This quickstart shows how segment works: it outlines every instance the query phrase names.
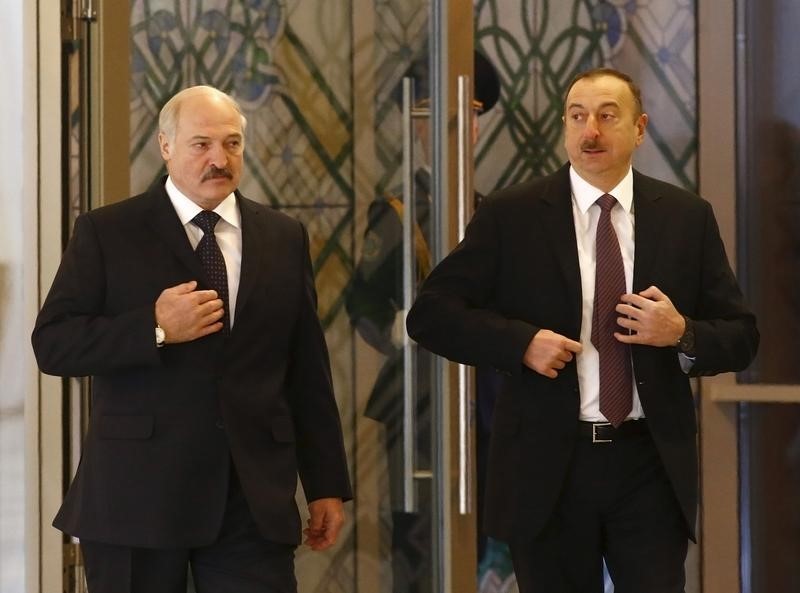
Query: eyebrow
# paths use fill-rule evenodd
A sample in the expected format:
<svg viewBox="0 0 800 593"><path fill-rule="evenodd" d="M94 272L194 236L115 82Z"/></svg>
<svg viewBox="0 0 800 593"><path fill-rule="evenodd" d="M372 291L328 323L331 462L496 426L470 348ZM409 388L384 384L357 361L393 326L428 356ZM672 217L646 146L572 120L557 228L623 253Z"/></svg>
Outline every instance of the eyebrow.
<svg viewBox="0 0 800 593"><path fill-rule="evenodd" d="M211 136L201 135L194 135L189 140L190 142L201 141L205 141L212 140ZM233 133L226 136L225 141L232 138L241 139L244 137L242 133Z"/></svg>
<svg viewBox="0 0 800 593"><path fill-rule="evenodd" d="M599 109L605 109L603 108L613 107L619 109L620 105L615 101L606 101L599 106ZM567 106L567 111L574 108L583 109L587 108L583 104L579 103L572 103Z"/></svg>

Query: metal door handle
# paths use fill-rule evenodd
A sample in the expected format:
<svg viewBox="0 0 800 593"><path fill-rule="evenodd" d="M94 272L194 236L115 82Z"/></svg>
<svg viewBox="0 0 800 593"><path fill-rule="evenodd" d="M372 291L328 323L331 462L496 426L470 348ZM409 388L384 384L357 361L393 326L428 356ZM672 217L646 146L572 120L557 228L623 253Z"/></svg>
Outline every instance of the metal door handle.
<svg viewBox="0 0 800 593"><path fill-rule="evenodd" d="M413 303L416 290L416 256L414 248L415 201L414 190L412 113L413 81L412 77L404 77L402 86L403 90L403 112L402 116L403 144L402 178L403 190L402 243L403 269L403 311L407 312ZM415 456L415 420L414 390L417 383L416 352L416 343L404 331L403 344L403 494L402 508L406 512L416 512L416 505L414 482Z"/></svg>
<svg viewBox="0 0 800 593"><path fill-rule="evenodd" d="M458 241L463 240L472 207L473 195L471 179L472 153L471 125L472 121L472 105L470 77L462 74L458 79L458 109L457 113L458 131L458 148L457 161L458 182L457 186L458 206ZM472 513L473 508L472 491L472 453L473 427L471 409L473 386L471 369L464 365L458 364L458 448L459 472L458 476L459 514L464 515Z"/></svg>

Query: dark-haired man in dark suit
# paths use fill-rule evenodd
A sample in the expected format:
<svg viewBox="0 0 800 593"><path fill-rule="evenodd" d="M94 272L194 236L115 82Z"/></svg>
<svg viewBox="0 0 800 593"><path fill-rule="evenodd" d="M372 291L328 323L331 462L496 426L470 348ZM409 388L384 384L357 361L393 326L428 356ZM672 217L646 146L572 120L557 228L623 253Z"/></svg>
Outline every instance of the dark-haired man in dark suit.
<svg viewBox="0 0 800 593"><path fill-rule="evenodd" d="M245 119L234 99L216 89L203 86L182 90L163 107L159 122L159 145L169 173L142 195L81 215L33 331L33 347L42 372L57 376L92 376L92 412L80 466L53 525L81 540L90 593L185 593L188 565L198 593L295 593L294 550L300 540L301 525L295 498L298 472L311 514L305 533L308 546L321 550L333 545L344 520L342 504L351 494L338 412L332 389L327 349L316 311L316 297L305 229L299 222L246 198L237 191L243 163Z"/></svg>
<svg viewBox="0 0 800 593"><path fill-rule="evenodd" d="M478 209L461 244L430 273L407 320L409 334L427 349L464 364L492 366L508 375L495 405L485 511L487 533L509 542L521 593L602 593L604 559L618 593L683 593L688 539L694 537L698 485L695 410L688 376L742 370L753 360L759 334L729 265L710 204L695 195L632 170L632 155L643 140L648 117L643 110L639 89L627 75L605 68L579 74L567 90L563 116L568 164L549 176L497 192Z"/></svg>

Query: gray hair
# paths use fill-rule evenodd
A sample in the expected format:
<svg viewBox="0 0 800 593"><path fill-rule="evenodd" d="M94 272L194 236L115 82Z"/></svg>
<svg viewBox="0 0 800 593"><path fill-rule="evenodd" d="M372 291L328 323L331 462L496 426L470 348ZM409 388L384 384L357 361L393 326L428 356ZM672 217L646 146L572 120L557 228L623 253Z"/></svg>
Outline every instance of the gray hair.
<svg viewBox="0 0 800 593"><path fill-rule="evenodd" d="M180 109L184 100L189 97L200 94L207 94L220 98L234 108L241 118L242 135L246 128L247 120L243 113L239 104L233 97L211 86L203 85L198 85L181 90L168 100L161 110L159 116L159 131L164 134L169 142L174 142Z"/></svg>

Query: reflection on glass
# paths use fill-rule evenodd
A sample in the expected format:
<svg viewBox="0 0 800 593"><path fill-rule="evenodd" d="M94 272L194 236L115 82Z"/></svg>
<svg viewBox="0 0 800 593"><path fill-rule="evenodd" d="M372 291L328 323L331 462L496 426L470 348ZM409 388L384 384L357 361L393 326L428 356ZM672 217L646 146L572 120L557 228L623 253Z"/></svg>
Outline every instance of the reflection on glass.
<svg viewBox="0 0 800 593"><path fill-rule="evenodd" d="M800 112L796 109L800 82L795 73L800 44L796 31L800 23L800 5L794 0L767 0L756 4L738 0L737 7L739 18L737 36L748 41L739 48L738 109L739 273L758 318L762 341L756 362L744 378L755 383L800 384L800 368L796 342L800 333ZM800 473L800 404L741 404L740 409L740 474L742 574L742 593L780 593L800 590Z"/></svg>
<svg viewBox="0 0 800 593"><path fill-rule="evenodd" d="M429 97L429 88L427 56L422 56L411 64L405 75L413 80L413 93L408 96L416 113L412 120L412 154L418 156L411 164L413 178L410 188L398 188L374 199L369 206L361 256L356 266L346 302L346 306L351 322L365 342L386 357L369 395L364 414L382 425L384 432L384 445L389 475L389 502L391 510L391 590L395 593L428 593L432 591L433 577L431 561L432 515L432 495L430 478L432 467L431 401L433 382L432 355L420 349L405 349L405 330L406 298L404 294L404 219L408 205L403 199L404 189L410 189L412 226L406 237L410 237L416 275L414 284L420 283L431 269L431 225L432 193L429 160L429 111L422 105ZM409 353L416 358L411 388L415 432L411 443L406 447L404 429L404 374L411 361L407 360ZM393 93L399 108L403 107L402 85ZM407 480L414 478L410 501L405 487Z"/></svg>
<svg viewBox="0 0 800 593"><path fill-rule="evenodd" d="M743 593L783 593L800 590L800 566L797 561L800 556L800 405L780 404L743 404L742 461L747 470L742 472L742 501L748 511L742 515Z"/></svg>

